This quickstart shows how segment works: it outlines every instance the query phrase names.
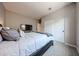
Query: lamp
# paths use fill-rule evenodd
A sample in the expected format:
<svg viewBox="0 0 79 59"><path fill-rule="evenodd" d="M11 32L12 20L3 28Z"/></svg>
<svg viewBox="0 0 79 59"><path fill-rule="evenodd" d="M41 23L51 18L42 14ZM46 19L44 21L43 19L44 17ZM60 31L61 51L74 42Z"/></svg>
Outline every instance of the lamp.
<svg viewBox="0 0 79 59"><path fill-rule="evenodd" d="M20 26L21 30L23 30L24 32L25 28L25 24L21 24Z"/></svg>

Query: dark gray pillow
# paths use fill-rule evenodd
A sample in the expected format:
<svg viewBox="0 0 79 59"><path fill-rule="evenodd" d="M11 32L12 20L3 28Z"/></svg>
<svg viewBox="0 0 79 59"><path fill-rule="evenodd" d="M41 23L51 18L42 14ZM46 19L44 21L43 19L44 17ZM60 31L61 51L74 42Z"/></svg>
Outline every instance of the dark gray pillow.
<svg viewBox="0 0 79 59"><path fill-rule="evenodd" d="M2 29L1 32L3 39L10 41L14 41L19 40L20 36L17 30L13 29Z"/></svg>

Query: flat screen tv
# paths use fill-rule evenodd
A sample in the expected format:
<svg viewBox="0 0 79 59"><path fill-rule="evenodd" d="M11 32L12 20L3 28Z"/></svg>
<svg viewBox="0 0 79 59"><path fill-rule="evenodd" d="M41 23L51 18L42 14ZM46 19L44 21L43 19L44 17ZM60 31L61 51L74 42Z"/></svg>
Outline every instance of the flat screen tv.
<svg viewBox="0 0 79 59"><path fill-rule="evenodd" d="M21 29L25 31L32 31L32 25L25 24L21 24Z"/></svg>
<svg viewBox="0 0 79 59"><path fill-rule="evenodd" d="M32 31L32 25L25 25L25 30L28 31Z"/></svg>

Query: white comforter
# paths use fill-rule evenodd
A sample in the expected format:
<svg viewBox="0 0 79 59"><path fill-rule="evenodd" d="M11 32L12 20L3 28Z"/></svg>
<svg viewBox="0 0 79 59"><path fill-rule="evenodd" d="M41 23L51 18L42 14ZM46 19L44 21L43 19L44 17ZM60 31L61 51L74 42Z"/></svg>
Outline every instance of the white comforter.
<svg viewBox="0 0 79 59"><path fill-rule="evenodd" d="M7 55L12 56L20 56L18 55L22 56L29 55L31 54L38 49L42 47L51 40L50 38L43 34L33 33L35 32L31 32L29 33L25 33L25 36L20 38L20 40L18 41L5 41L0 43L0 56L2 55L5 56L9 56Z"/></svg>

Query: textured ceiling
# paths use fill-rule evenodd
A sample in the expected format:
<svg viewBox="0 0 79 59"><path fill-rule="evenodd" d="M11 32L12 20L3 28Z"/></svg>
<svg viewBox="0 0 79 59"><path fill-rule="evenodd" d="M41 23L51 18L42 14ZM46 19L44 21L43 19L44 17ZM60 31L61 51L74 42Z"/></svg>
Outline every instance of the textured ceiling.
<svg viewBox="0 0 79 59"><path fill-rule="evenodd" d="M6 10L7 10L18 13L25 16L32 18L35 18L36 19L49 14L50 13L55 11L69 4L68 2L4 2L3 5L5 6ZM51 10L48 9L51 8Z"/></svg>

